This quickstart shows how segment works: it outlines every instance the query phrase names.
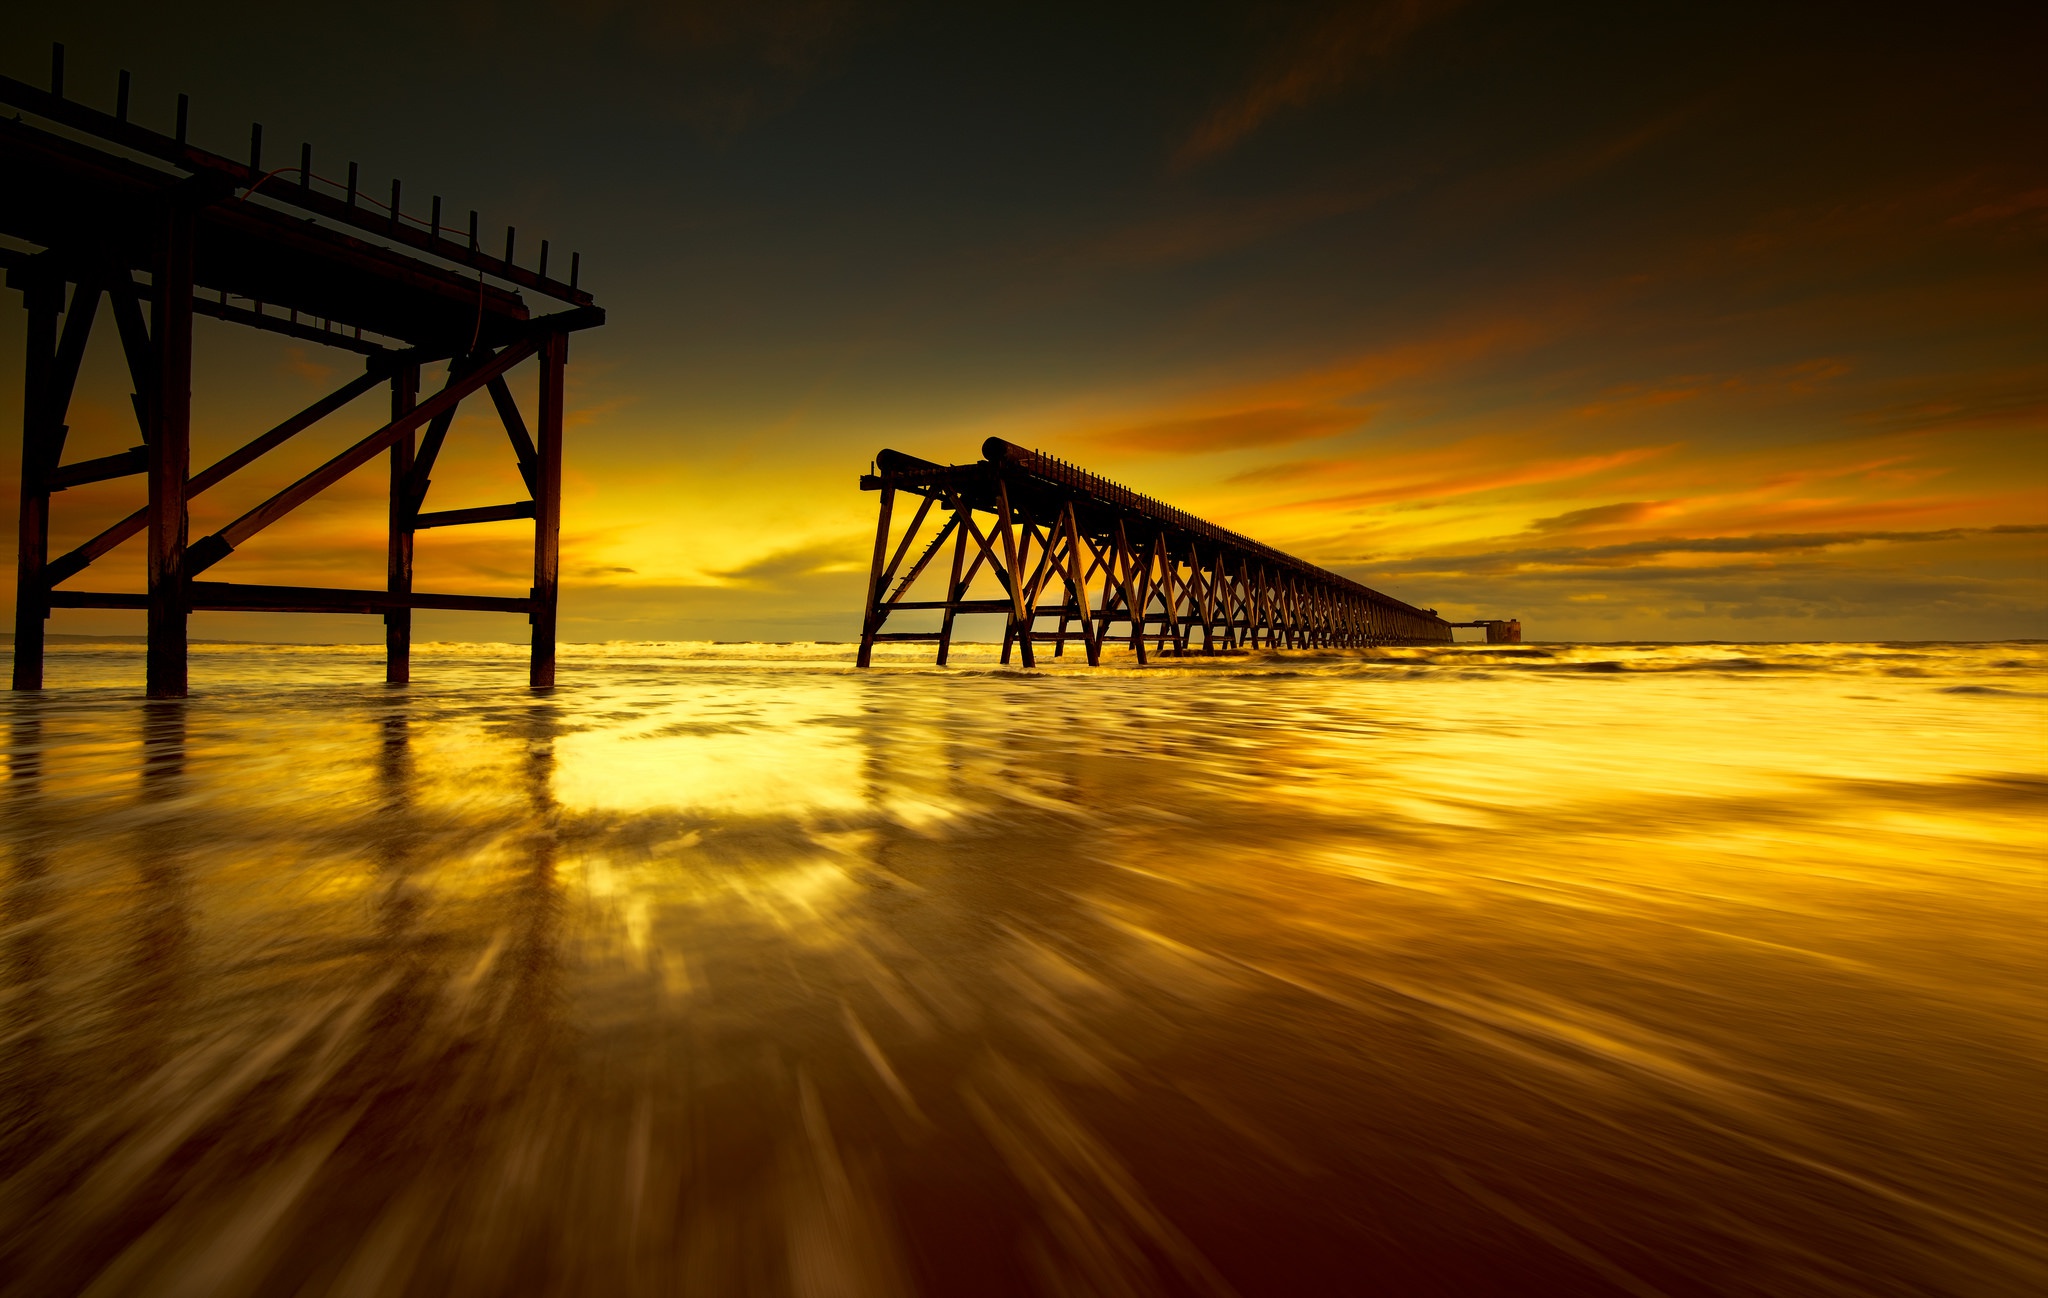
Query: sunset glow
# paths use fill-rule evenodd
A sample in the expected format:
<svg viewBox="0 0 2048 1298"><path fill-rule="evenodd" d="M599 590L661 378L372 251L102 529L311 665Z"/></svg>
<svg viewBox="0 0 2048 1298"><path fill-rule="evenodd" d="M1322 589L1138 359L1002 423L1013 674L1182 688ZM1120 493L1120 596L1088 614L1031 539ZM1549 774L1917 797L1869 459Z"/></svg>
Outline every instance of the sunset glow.
<svg viewBox="0 0 2048 1298"><path fill-rule="evenodd" d="M1768 6L1655 15L1625 6L1539 13L1457 2L1070 17L869 8L825 4L480 8L446 49L385 49L364 30L315 38L363 78L347 95L309 94L289 70L308 16L196 29L138 9L92 33L47 17L18 24L20 62L67 38L80 95L135 67L138 105L193 91L196 137L226 148L258 116L276 140L300 139L577 248L614 324L575 343L564 538L565 638L844 638L854 633L872 521L853 481L881 446L957 463L991 434L1043 449L1450 616L1520 616L1533 634L1562 640L2041 636L2048 538L2048 181L2038 144L2048 113L2023 51L2039 48L2039 25ZM353 373L351 357L201 322L194 458L201 462ZM237 555L238 580L361 584L382 571L381 483L367 471ZM513 524L421 538L420 580L523 590L523 532ZM194 503L195 536L301 471L377 416L364 407ZM76 453L111 453L134 442L116 348L100 338L72 411ZM517 480L484 416L465 409L440 476L485 504ZM60 548L134 505L132 481L66 492L55 511ZM196 636L302 638L274 616L200 614ZM519 638L490 615L426 614L422 636ZM123 614L67 610L52 631L134 632ZM507 95L492 79L546 68L547 91ZM320 638L373 638L361 619L332 618ZM0 406L19 402L18 371L0 371ZM0 350L16 346L19 318L0 312Z"/></svg>

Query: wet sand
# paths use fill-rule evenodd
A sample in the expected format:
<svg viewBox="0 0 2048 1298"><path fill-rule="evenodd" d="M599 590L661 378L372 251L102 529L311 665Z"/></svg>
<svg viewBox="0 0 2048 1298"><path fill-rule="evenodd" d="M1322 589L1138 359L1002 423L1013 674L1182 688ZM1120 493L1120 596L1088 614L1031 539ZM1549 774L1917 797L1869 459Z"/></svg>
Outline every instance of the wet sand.
<svg viewBox="0 0 2048 1298"><path fill-rule="evenodd" d="M558 691L529 693L518 651L454 645L419 650L411 690L387 690L363 649L195 648L191 701L144 704L138 648L56 647L46 695L10 697L0 909L0 1288L31 1295L905 1294L2028 1294L2048 1291L2048 828L2048 645L1486 647L1262 656L1113 670L996 671L985 649L944 673L903 657L860 674L846 646L569 646Z"/></svg>

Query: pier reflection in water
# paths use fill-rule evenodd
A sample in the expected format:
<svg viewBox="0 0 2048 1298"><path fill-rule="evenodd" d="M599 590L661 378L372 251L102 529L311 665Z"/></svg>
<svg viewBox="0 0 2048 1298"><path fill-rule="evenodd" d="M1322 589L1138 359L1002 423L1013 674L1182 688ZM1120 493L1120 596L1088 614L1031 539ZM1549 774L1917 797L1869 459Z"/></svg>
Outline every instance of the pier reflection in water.
<svg viewBox="0 0 2048 1298"><path fill-rule="evenodd" d="M440 648L409 692L370 686L372 659L355 650L197 649L191 701L139 702L131 650L59 650L48 695L10 697L5 872L0 893L0 1283L33 1294L600 1294L2026 1293L2048 1288L2043 910L2044 670L2041 646L1459 647L1022 674L908 665L857 674L841 646L570 649L555 693L525 692L510 651Z"/></svg>

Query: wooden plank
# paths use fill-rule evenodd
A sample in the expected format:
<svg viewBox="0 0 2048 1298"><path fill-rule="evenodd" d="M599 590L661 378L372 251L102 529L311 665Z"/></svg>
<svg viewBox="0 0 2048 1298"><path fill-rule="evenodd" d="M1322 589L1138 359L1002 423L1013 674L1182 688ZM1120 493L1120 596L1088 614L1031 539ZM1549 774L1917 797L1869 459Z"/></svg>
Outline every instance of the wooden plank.
<svg viewBox="0 0 2048 1298"><path fill-rule="evenodd" d="M107 292L135 395L132 399L140 432L146 443L151 434L152 422L146 409L147 395L153 391L152 371L155 362L147 327L142 316L137 291L130 275L124 272L113 277L109 282Z"/></svg>
<svg viewBox="0 0 2048 1298"><path fill-rule="evenodd" d="M414 518L412 526L418 530L427 530L431 528L537 518L537 503L529 500L505 504L417 514Z"/></svg>
<svg viewBox="0 0 2048 1298"><path fill-rule="evenodd" d="M68 432L68 410L85 350L95 319L102 290L97 280L78 284L73 290L49 380L47 424L50 429L45 472L55 469L60 462Z"/></svg>
<svg viewBox="0 0 2048 1298"><path fill-rule="evenodd" d="M52 608L108 608L146 611L149 606L149 596L145 593L117 593L69 590L51 591L47 601Z"/></svg>
<svg viewBox="0 0 2048 1298"><path fill-rule="evenodd" d="M1011 608L1011 603L1008 599L968 600L950 602L942 600L922 601L905 601L893 606L894 611L939 611L951 609L961 615L1005 612Z"/></svg>
<svg viewBox="0 0 2048 1298"><path fill-rule="evenodd" d="M490 395L515 453L519 471L530 493L536 493L538 476L537 459L538 453L515 400L503 376L491 379L488 386Z"/></svg>
<svg viewBox="0 0 2048 1298"><path fill-rule="evenodd" d="M148 467L148 447L134 447L128 451L62 466L50 473L44 481L48 491L55 492L78 486L145 473Z"/></svg>
<svg viewBox="0 0 2048 1298"><path fill-rule="evenodd" d="M412 592L396 594L387 591L321 588L196 581L189 584L190 608L212 611L325 612L379 614L393 608L530 613L533 601L527 598ZM103 602L86 604L83 600L145 600L146 596L112 596L70 591L59 593L73 607L140 607L138 603Z"/></svg>

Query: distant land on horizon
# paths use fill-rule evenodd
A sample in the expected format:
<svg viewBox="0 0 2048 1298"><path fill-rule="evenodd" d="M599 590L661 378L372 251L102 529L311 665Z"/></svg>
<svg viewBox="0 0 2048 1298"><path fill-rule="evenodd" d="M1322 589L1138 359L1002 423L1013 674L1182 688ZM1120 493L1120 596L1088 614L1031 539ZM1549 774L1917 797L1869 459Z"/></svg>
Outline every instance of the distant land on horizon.
<svg viewBox="0 0 2048 1298"><path fill-rule="evenodd" d="M1638 639L1604 640L1526 640L1523 645L1587 646L1674 645L1853 644L2016 644L2047 643L2042 637L1993 637L1980 640L1885 639L1729 640L1659 641ZM561 641L565 645L695 643L725 646L757 645L768 646L809 645L855 647L857 640L795 638L782 640L685 638L663 639L620 639ZM371 648L370 641L324 640L264 640L192 639L192 645L262 648L267 647L319 648L332 647ZM145 646L145 636L70 634L50 634L46 642L52 646L128 645ZM419 640L415 647L442 645L499 646L524 649L523 641L472 639ZM955 645L996 646L1000 641L955 639ZM0 632L0 646L12 647L14 636L12 632ZM1461 640L1453 643L1464 646L1484 646L1484 640ZM1513 651L1517 646L1493 646L1498 651ZM1231 656L1243 656L1244 650L1233 650ZM1440 647L1395 645L1386 647ZM1331 650L1315 650L1306 652L1327 653ZM1189 657L1205 656L1192 652Z"/></svg>

